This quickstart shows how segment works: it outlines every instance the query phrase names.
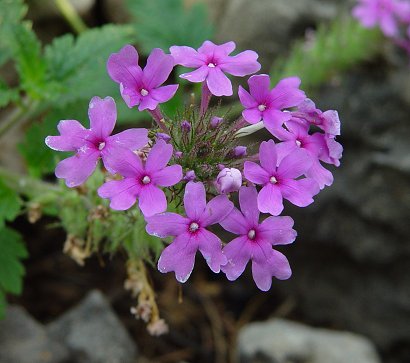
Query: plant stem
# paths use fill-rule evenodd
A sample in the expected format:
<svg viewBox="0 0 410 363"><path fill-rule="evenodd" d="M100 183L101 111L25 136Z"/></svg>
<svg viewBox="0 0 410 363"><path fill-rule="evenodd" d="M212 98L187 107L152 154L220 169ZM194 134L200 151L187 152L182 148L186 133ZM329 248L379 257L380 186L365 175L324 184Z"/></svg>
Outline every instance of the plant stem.
<svg viewBox="0 0 410 363"><path fill-rule="evenodd" d="M57 6L61 13L72 28L78 35L88 29L86 25L78 14L76 10L70 2L69 0L55 0L55 2Z"/></svg>
<svg viewBox="0 0 410 363"><path fill-rule="evenodd" d="M158 125L165 133L169 134L169 131L165 124L164 119L163 117L160 109L158 105L154 110L148 110Z"/></svg>
<svg viewBox="0 0 410 363"><path fill-rule="evenodd" d="M208 108L210 100L212 95L206 83L207 82L203 82L202 87L201 103L200 107L200 111L201 115L204 115L206 112Z"/></svg>

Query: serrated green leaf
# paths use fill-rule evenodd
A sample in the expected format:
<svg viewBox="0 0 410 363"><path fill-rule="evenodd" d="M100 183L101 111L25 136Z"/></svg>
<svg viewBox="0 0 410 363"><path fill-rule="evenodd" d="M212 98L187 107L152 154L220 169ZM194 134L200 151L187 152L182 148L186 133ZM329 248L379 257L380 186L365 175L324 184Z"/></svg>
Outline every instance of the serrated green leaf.
<svg viewBox="0 0 410 363"><path fill-rule="evenodd" d="M4 81L0 79L0 108L7 106L9 103L17 101L19 98L19 90L15 88L10 88Z"/></svg>
<svg viewBox="0 0 410 363"><path fill-rule="evenodd" d="M136 36L142 50L145 54L149 54L153 48L158 47L166 50L173 45L185 45L193 47L199 47L204 40L212 38L213 34L213 27L209 20L205 4L198 3L188 7L184 6L183 0L127 0L128 7L135 20L134 26L136 31Z"/></svg>
<svg viewBox="0 0 410 363"><path fill-rule="evenodd" d="M21 203L20 199L18 195L15 191L11 189L0 179L0 228L4 227L4 221L13 221L20 211ZM1 235L0 238L1 240Z"/></svg>
<svg viewBox="0 0 410 363"><path fill-rule="evenodd" d="M22 290L22 280L25 270L21 262L22 259L27 258L28 254L20 234L12 229L6 228L1 228L0 233L0 290L7 293L20 294Z"/></svg>

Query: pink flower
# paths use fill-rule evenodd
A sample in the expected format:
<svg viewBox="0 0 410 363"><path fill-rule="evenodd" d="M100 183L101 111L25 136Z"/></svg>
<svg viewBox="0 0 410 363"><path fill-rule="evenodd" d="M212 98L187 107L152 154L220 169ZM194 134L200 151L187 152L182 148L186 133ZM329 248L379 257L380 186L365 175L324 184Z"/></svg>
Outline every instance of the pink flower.
<svg viewBox="0 0 410 363"><path fill-rule="evenodd" d="M146 67L142 70L138 63L138 52L132 45L126 45L117 53L113 53L109 58L107 64L107 70L111 78L116 82L120 84L120 91L122 96L129 108L139 105L138 109L141 111L146 109L153 110L161 103L167 102L173 97L179 85L169 85L160 87L168 78L174 66L174 61L171 55L167 55L160 48L155 48L148 57Z"/></svg>
<svg viewBox="0 0 410 363"><path fill-rule="evenodd" d="M261 166L253 162L247 161L244 165L244 174L247 179L252 182L263 186L258 195L258 207L261 212L279 216L283 209L283 198L288 200L295 205L301 207L305 207L313 202L313 196L317 194L320 190L319 186L316 181L310 178L296 179L305 174L312 164L311 160L303 150L296 150L284 158L281 162L277 163L277 153L276 146L272 139L266 142L262 142L259 151L259 157Z"/></svg>
<svg viewBox="0 0 410 363"><path fill-rule="evenodd" d="M291 244L295 239L297 234L293 227L293 220L289 217L269 217L259 224L259 212L257 202L257 192L255 187L241 187L239 193L239 200L242 212L235 208L221 223L222 227L226 230L239 236L230 242L224 247L223 251L228 261L226 265L222 266L222 270L230 281L235 281L243 272L250 259L252 262L252 274L255 282L259 289L266 291L270 289L272 282L272 276L282 280L288 279L291 275L291 270L288 261L284 255L276 250L272 249L272 245L278 245Z"/></svg>
<svg viewBox="0 0 410 363"><path fill-rule="evenodd" d="M149 234L162 238L173 236L175 237L172 243L164 249L158 262L158 270L163 273L174 271L178 281L182 283L187 281L193 269L197 250L200 251L212 271L218 273L222 265L226 265L227 261L221 250L221 240L215 235L205 228L211 225L222 222L233 209L233 205L225 195L219 195L206 203L206 193L203 183L188 182L185 189L184 202L185 211L187 218L175 213L165 213L146 218L148 224L146 229Z"/></svg>
<svg viewBox="0 0 410 363"><path fill-rule="evenodd" d="M126 130L117 134L110 136L115 126L117 115L115 102L110 96L103 99L95 97L90 100L88 113L90 121L90 129L85 129L77 120L61 120L57 126L60 136L48 136L45 140L46 145L52 149L59 151L73 151L77 153L73 156L62 160L57 166L55 171L56 177L65 179L67 187L75 187L85 182L88 177L92 174L96 167L100 157L102 158L105 168L115 174L115 166L109 162L109 155L116 153L121 153L123 149L136 150L143 147L148 141L148 131L142 128L138 129L135 128Z"/></svg>
<svg viewBox="0 0 410 363"><path fill-rule="evenodd" d="M172 46L170 49L171 54L174 58L176 63L189 68L196 68L196 70L189 73L182 74L180 77L188 80L192 82L203 82L205 81L211 93L216 96L230 96L233 94L231 82L224 73L242 77L259 71L261 67L257 61L258 57L256 52L248 50L240 53L234 56L229 56L234 50L236 46L234 42L228 42L221 45L217 45L210 41L205 41L197 51L191 47L183 46Z"/></svg>
<svg viewBox="0 0 410 363"><path fill-rule="evenodd" d="M180 165L167 166L173 152L173 147L162 140L158 140L151 150L144 166L141 160L136 154L129 152L113 155L111 161L115 166L116 171L123 176L123 180L115 180L107 182L98 189L98 195L103 198L110 199L110 207L115 210L126 210L133 206L138 198L139 203L139 207L145 216L151 216L157 213L164 212L167 208L167 202L165 194L158 186L167 187L177 184L182 178L182 169Z"/></svg>
<svg viewBox="0 0 410 363"><path fill-rule="evenodd" d="M358 5L353 10L353 16L359 20L364 27L369 28L379 25L381 29L386 36L394 36L398 35L399 31L398 17L404 13L408 13L408 4L395 0L360 0Z"/></svg>
<svg viewBox="0 0 410 363"><path fill-rule="evenodd" d="M284 122L289 121L292 115L288 112L284 112L285 109L296 106L302 102L305 98L305 93L299 89L300 79L296 77L291 77L281 80L271 91L270 86L270 78L267 74L251 76L248 81L250 93L240 86L238 94L241 102L245 109L242 113L245 120L252 124L258 123L262 120L266 128L271 131L281 127Z"/></svg>
<svg viewBox="0 0 410 363"><path fill-rule="evenodd" d="M216 181L216 186L217 190L221 193L226 194L236 191L238 191L242 183L242 174L238 169L234 168L223 168L218 175Z"/></svg>

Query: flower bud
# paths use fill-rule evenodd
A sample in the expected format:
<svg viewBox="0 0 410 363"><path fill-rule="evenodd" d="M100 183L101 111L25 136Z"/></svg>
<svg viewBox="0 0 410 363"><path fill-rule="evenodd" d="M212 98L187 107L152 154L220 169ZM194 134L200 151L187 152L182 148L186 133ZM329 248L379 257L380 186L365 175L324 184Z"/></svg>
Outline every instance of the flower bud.
<svg viewBox="0 0 410 363"><path fill-rule="evenodd" d="M186 172L184 179L184 180L189 181L193 181L196 177L195 172L193 170L189 170L191 171Z"/></svg>
<svg viewBox="0 0 410 363"><path fill-rule="evenodd" d="M190 132L191 128L191 124L186 120L185 120L181 122L181 127L182 131L186 133Z"/></svg>
<svg viewBox="0 0 410 363"><path fill-rule="evenodd" d="M247 147L245 146L238 146L233 149L233 153L235 157L241 157L246 156L247 152Z"/></svg>
<svg viewBox="0 0 410 363"><path fill-rule="evenodd" d="M238 191L241 186L242 182L242 174L238 169L234 168L225 168L218 174L216 182L216 187L219 192L223 194L232 193L230 192Z"/></svg>
<svg viewBox="0 0 410 363"><path fill-rule="evenodd" d="M183 154L181 151L175 151L174 154L175 158L179 159L182 158Z"/></svg>
<svg viewBox="0 0 410 363"><path fill-rule="evenodd" d="M168 134L164 133L157 133L156 135L157 139L161 139L165 141L166 142L170 141L171 139L171 138Z"/></svg>
<svg viewBox="0 0 410 363"><path fill-rule="evenodd" d="M224 121L223 118L215 116L213 117L212 117L210 122L211 128L215 129L216 128Z"/></svg>

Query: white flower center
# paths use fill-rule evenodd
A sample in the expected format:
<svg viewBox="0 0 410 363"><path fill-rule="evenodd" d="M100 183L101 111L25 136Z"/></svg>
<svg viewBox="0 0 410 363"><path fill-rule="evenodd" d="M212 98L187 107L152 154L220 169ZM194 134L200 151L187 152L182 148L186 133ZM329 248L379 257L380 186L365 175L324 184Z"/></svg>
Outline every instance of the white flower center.
<svg viewBox="0 0 410 363"><path fill-rule="evenodd" d="M190 224L189 229L192 232L194 232L198 230L199 229L199 225L196 223L194 222Z"/></svg>
<svg viewBox="0 0 410 363"><path fill-rule="evenodd" d="M147 183L148 185L151 181L151 180L149 176L144 176L142 180L142 183L146 185Z"/></svg>
<svg viewBox="0 0 410 363"><path fill-rule="evenodd" d="M266 105L261 104L258 106L258 110L262 112L266 110Z"/></svg>
<svg viewBox="0 0 410 363"><path fill-rule="evenodd" d="M100 142L98 146L98 148L100 151L104 149L105 145L106 145L105 142Z"/></svg>
<svg viewBox="0 0 410 363"><path fill-rule="evenodd" d="M215 68L217 66L213 63L208 63L208 67L213 68Z"/></svg>
<svg viewBox="0 0 410 363"><path fill-rule="evenodd" d="M270 183L275 184L278 182L276 178L273 176L270 178Z"/></svg>
<svg viewBox="0 0 410 363"><path fill-rule="evenodd" d="M146 96L150 93L145 89L141 89L140 93L142 96Z"/></svg>
<svg viewBox="0 0 410 363"><path fill-rule="evenodd" d="M298 147L302 146L301 145L301 142L298 140L295 141L295 142Z"/></svg>
<svg viewBox="0 0 410 363"><path fill-rule="evenodd" d="M256 231L254 229L250 229L252 230L249 230L248 234L248 238L252 240L254 239L256 235Z"/></svg>

